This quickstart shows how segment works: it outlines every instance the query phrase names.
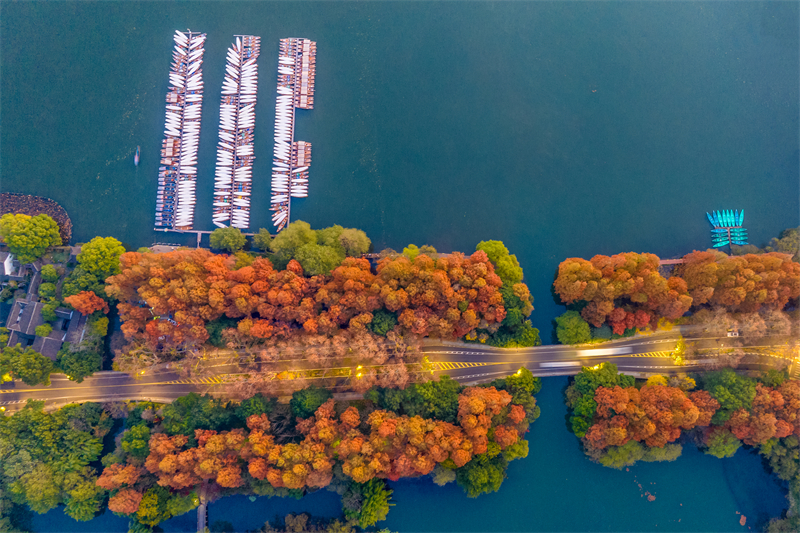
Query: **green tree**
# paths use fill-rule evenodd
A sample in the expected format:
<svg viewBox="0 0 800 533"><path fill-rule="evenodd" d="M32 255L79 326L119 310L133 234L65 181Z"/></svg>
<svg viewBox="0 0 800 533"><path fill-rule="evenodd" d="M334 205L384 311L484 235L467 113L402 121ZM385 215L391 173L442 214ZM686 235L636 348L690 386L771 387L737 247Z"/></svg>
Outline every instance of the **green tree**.
<svg viewBox="0 0 800 533"><path fill-rule="evenodd" d="M420 250L417 246L413 244L409 244L408 246L404 248L402 253L410 260L412 261L420 254Z"/></svg>
<svg viewBox="0 0 800 533"><path fill-rule="evenodd" d="M620 469L631 466L644 457L646 452L646 447L637 441L632 440L621 446L608 446L599 460L601 465L612 468Z"/></svg>
<svg viewBox="0 0 800 533"><path fill-rule="evenodd" d="M371 242L364 231L352 228L346 228L341 233L338 240L341 245L344 249L347 256L354 257L359 257L370 249Z"/></svg>
<svg viewBox="0 0 800 533"><path fill-rule="evenodd" d="M23 214L9 214L0 217L0 237L7 245L11 253L23 264L30 263L43 256L48 248L62 244L57 223L48 215L42 214L31 217Z"/></svg>
<svg viewBox="0 0 800 533"><path fill-rule="evenodd" d="M220 348L225 346L225 343L222 337L222 334L225 329L231 328L235 328L237 324L237 320L223 316L218 319L208 322L205 327L209 335L209 339L208 342L214 346Z"/></svg>
<svg viewBox="0 0 800 533"><path fill-rule="evenodd" d="M233 253L235 260L233 269L236 270L249 266L254 262L256 257L247 252L241 250Z"/></svg>
<svg viewBox="0 0 800 533"><path fill-rule="evenodd" d="M82 246L81 251L77 257L78 262L84 271L95 276L101 283L109 277L120 273L120 263L119 258L126 251L120 241L112 237L107 237L103 238L98 236ZM98 296L103 297L105 293L103 292L95 292Z"/></svg>
<svg viewBox="0 0 800 533"><path fill-rule="evenodd" d="M402 390L378 387L373 387L365 394L365 398L371 401L381 408L410 416L420 416L427 419L437 419L455 424L458 410L458 397L464 387L448 376L442 375L439 380L413 384Z"/></svg>
<svg viewBox="0 0 800 533"><path fill-rule="evenodd" d="M183 434L189 437L191 443L195 443L194 437L196 429L208 429L218 431L227 430L231 428L236 419L232 409L226 409L224 401L207 396L201 396L196 393L191 393L177 399L164 407L162 413L163 419L162 424L165 432L171 435Z"/></svg>
<svg viewBox="0 0 800 533"><path fill-rule="evenodd" d="M729 431L720 429L713 432L708 439L707 443L707 447L704 452L719 458L733 457L737 450L742 446L742 442Z"/></svg>
<svg viewBox="0 0 800 533"><path fill-rule="evenodd" d="M287 260L295 257L296 251L305 245L317 242L317 234L306 222L297 220L289 224L280 232L275 237L270 244L271 251Z"/></svg>
<svg viewBox="0 0 800 533"><path fill-rule="evenodd" d="M372 321L367 327L374 333L385 337L388 332L393 330L398 323L396 314L388 311L382 308L380 308L372 313L373 317Z"/></svg>
<svg viewBox="0 0 800 533"><path fill-rule="evenodd" d="M343 261L344 255L339 249L329 246L321 245L314 243L309 243L296 250L294 257L300 264L308 275L327 275Z"/></svg>
<svg viewBox="0 0 800 533"><path fill-rule="evenodd" d="M46 323L41 325L40 325L35 328L35 335L41 337L45 337L49 336L52 331L52 325Z"/></svg>
<svg viewBox="0 0 800 533"><path fill-rule="evenodd" d="M434 483L440 486L443 486L447 484L456 480L456 471L452 469L442 466L442 464L438 464L434 469L431 475Z"/></svg>
<svg viewBox="0 0 800 533"><path fill-rule="evenodd" d="M380 479L374 479L362 484L351 482L342 498L344 515L349 520L357 521L361 528L367 528L380 521L385 520L390 507L395 504L390 503L392 491L388 489L384 480Z"/></svg>
<svg viewBox="0 0 800 533"><path fill-rule="evenodd" d="M345 230L346 229L339 225L335 225L330 227L318 230L316 230L316 242L321 245L333 247L339 249L343 255L345 252L344 248L340 241L340 237Z"/></svg>
<svg viewBox="0 0 800 533"><path fill-rule="evenodd" d="M84 291L92 291L98 296L108 301L110 298L106 295L105 288L104 278L100 278L96 275L89 272L80 264L67 276L62 287L62 297L66 298Z"/></svg>
<svg viewBox="0 0 800 533"><path fill-rule="evenodd" d="M179 516L188 512L196 508L199 504L200 500L196 492L193 491L186 495L172 494L167 503L167 510L170 516Z"/></svg>
<svg viewBox="0 0 800 533"><path fill-rule="evenodd" d="M520 405L524 407L526 412L526 418L529 423L533 422L539 416L540 410L536 403L534 396L540 391L542 386L541 379L534 376L528 369L523 367L513 374L503 379L495 380L489 384L500 390L504 390L508 392L512 395L512 403Z"/></svg>
<svg viewBox="0 0 800 533"><path fill-rule="evenodd" d="M42 298L51 298L55 296L56 290L56 286L52 283L41 283L38 288L38 295Z"/></svg>
<svg viewBox="0 0 800 533"><path fill-rule="evenodd" d="M89 520L98 509L103 494L96 486L96 472L88 465L98 460L102 449L102 437L110 430L109 418L98 404L71 405L51 413L43 412L44 402L29 401L21 411L0 418L0 485L16 503L26 503L35 512L44 513L60 504L66 504L66 513L78 520Z"/></svg>
<svg viewBox="0 0 800 533"><path fill-rule="evenodd" d="M62 371L70 380L80 383L87 377L102 369L102 354L96 349L81 349L80 344L74 350L71 343L64 343L58 353L56 361L56 367Z"/></svg>
<svg viewBox="0 0 800 533"><path fill-rule="evenodd" d="M96 486L96 477L93 469L86 466L82 472L70 472L65 476L64 487L66 493L65 504L66 502L65 510L66 514L77 521L88 521L94 518L97 513L100 509L104 494L104 490Z"/></svg>
<svg viewBox="0 0 800 533"><path fill-rule="evenodd" d="M800 227L797 228L789 228L783 231L778 238L773 238L770 243L765 249L768 252L774 252L787 253L792 255L794 261L800 261Z"/></svg>
<svg viewBox="0 0 800 533"><path fill-rule="evenodd" d="M246 237L242 233L240 229L233 227L226 227L224 228L216 228L210 235L210 243L212 247L232 253L237 251L243 248L247 241Z"/></svg>
<svg viewBox="0 0 800 533"><path fill-rule="evenodd" d="M360 514L358 518L359 525L362 529L366 528L386 519L390 506L395 505L390 502L393 491L388 489L384 480L380 479L373 479L362 485L362 494L363 500Z"/></svg>
<svg viewBox="0 0 800 533"><path fill-rule="evenodd" d="M270 414L273 410L275 406L275 400L264 396L260 393L242 401L235 409L235 414L241 421L244 426L248 417L253 415Z"/></svg>
<svg viewBox="0 0 800 533"><path fill-rule="evenodd" d="M137 520L141 523L152 527L167 519L171 516L168 509L168 502L170 498L169 490L157 485L150 488L145 491L136 514Z"/></svg>
<svg viewBox="0 0 800 533"><path fill-rule="evenodd" d="M90 333L99 337L105 337L108 331L109 319L105 316L94 316L94 317L89 320L89 325ZM95 312L95 315L98 313L100 312Z"/></svg>
<svg viewBox="0 0 800 533"><path fill-rule="evenodd" d="M766 386L774 388L777 388L784 383L783 382L789 378L788 373L786 370L781 371L774 369L770 369L767 371L762 373L758 380Z"/></svg>
<svg viewBox="0 0 800 533"><path fill-rule="evenodd" d="M0 352L0 373L5 374L10 370L13 376L32 386L40 384L50 385L50 375L54 370L53 362L48 358L28 347L24 351L18 343L16 346L3 348L2 352Z"/></svg>
<svg viewBox="0 0 800 533"><path fill-rule="evenodd" d="M522 282L523 276L523 271L516 256L510 254L506 246L500 241L482 241L476 246L476 250L481 250L486 253L490 261L494 264L496 272L505 285L511 285Z"/></svg>
<svg viewBox="0 0 800 533"><path fill-rule="evenodd" d="M55 310L61 305L60 301L54 298L50 298L50 299L42 308L41 315L43 319L47 322L54 322L59 317L55 314Z"/></svg>
<svg viewBox="0 0 800 533"><path fill-rule="evenodd" d="M682 453L682 445L675 443L670 443L662 447L647 447L645 454L642 458L643 461L648 462L675 461Z"/></svg>
<svg viewBox="0 0 800 533"><path fill-rule="evenodd" d="M124 432L121 441L121 446L124 451L136 458L145 459L149 454L150 427L142 424L138 424Z"/></svg>
<svg viewBox="0 0 800 533"><path fill-rule="evenodd" d="M506 475L507 462L501 454L491 459L487 454L481 454L476 456L468 463L456 471L456 480L459 486L463 488L469 498L475 498L482 494L494 492L498 491Z"/></svg>
<svg viewBox="0 0 800 533"><path fill-rule="evenodd" d="M260 228L257 234L254 235L253 240L253 244L259 249L263 251L269 251L272 237L267 229Z"/></svg>
<svg viewBox="0 0 800 533"><path fill-rule="evenodd" d="M608 324L603 324L600 328L591 327L591 334L593 339L598 339L609 340L612 338L613 332L611 328Z"/></svg>
<svg viewBox="0 0 800 533"><path fill-rule="evenodd" d="M520 458L527 458L529 451L529 444L527 440L523 439L519 439L513 444L509 446L502 451L503 458L508 462Z"/></svg>
<svg viewBox="0 0 800 533"><path fill-rule="evenodd" d="M591 333L589 325L581 316L577 311L570 310L555 319L557 326L557 338L561 344L578 344L588 342L591 338Z"/></svg>
<svg viewBox="0 0 800 533"><path fill-rule="evenodd" d="M750 378L739 375L729 367L721 370L705 374L703 378L703 388L707 391L720 403L721 407L712 418L712 424L721 425L729 419L733 412L741 408L750 411L756 392L756 381Z"/></svg>
<svg viewBox="0 0 800 533"><path fill-rule="evenodd" d="M795 434L781 439L773 438L760 446L759 451L769 463L772 470L780 479L787 481L796 481L800 480L800 440Z"/></svg>
<svg viewBox="0 0 800 533"><path fill-rule="evenodd" d="M308 418L325 402L332 397L332 393L328 390L314 386L311 386L304 389L294 392L290 404L293 417Z"/></svg>
<svg viewBox="0 0 800 533"><path fill-rule="evenodd" d="M43 266L41 270L41 275L44 280L51 283L56 281L59 279L59 275L57 271L53 265L48 264Z"/></svg>
<svg viewBox="0 0 800 533"><path fill-rule="evenodd" d="M617 366L610 363L601 363L595 367L583 367L580 374L576 375L574 381L574 388L581 394L585 394L589 393L593 395L596 389L600 386L611 388L618 386L623 388L635 386L635 378L627 375L618 373Z"/></svg>

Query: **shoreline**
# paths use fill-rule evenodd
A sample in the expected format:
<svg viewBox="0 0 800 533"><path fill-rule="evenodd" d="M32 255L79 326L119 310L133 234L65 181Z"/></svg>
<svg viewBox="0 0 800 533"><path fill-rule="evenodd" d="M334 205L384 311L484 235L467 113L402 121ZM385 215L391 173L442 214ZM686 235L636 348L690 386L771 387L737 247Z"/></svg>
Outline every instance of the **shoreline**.
<svg viewBox="0 0 800 533"><path fill-rule="evenodd" d="M65 209L59 204L51 199L39 196L14 193L0 193L0 216L10 213L15 214L25 214L31 216L35 216L39 214L45 214L50 216L55 220L59 227L59 232L64 246L69 245L71 241L72 231L72 225L71 220Z"/></svg>

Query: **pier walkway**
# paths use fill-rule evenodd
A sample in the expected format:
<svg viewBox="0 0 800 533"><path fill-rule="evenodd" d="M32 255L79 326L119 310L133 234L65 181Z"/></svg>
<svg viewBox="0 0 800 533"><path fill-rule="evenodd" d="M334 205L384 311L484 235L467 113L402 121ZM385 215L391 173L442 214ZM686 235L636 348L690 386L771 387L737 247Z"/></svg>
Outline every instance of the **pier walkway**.
<svg viewBox="0 0 800 533"><path fill-rule="evenodd" d="M291 198L302 198L308 196L308 170L311 160L311 142L294 142L295 108L313 109L316 43L307 39L290 38L280 40L280 46L276 106L274 155L271 186L272 196L270 209L274 211L272 220L278 232L290 222Z"/></svg>
<svg viewBox="0 0 800 533"><path fill-rule="evenodd" d="M166 111L164 137L161 150L155 220L156 229L163 228L192 229L193 225L197 167L197 153L199 140L203 93L202 66L206 34L189 31L185 33L176 31L174 36L175 48L169 77L171 86L166 96Z"/></svg>

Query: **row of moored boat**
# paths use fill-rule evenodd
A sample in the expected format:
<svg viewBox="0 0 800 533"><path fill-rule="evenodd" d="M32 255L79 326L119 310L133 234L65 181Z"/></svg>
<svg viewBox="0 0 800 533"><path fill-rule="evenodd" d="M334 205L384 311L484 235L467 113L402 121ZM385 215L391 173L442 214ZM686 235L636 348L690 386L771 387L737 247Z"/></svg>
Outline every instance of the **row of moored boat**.
<svg viewBox="0 0 800 533"><path fill-rule="evenodd" d="M193 224L197 167L197 154L199 139L203 91L202 66L206 34L176 31L174 38L175 48L169 77L171 86L167 94L164 139L162 143L155 225L160 228L190 229Z"/></svg>
<svg viewBox="0 0 800 533"><path fill-rule="evenodd" d="M218 227L230 226L245 229L249 227L252 183L252 167L255 157L253 151L255 108L257 93L257 61L260 51L260 37L249 36L238 36L232 47L228 49L226 71L223 83L216 171L212 221Z"/></svg>
<svg viewBox="0 0 800 533"><path fill-rule="evenodd" d="M202 65L206 34L176 31L174 38L175 44L166 109L165 138L162 144L155 226L158 228L184 230L192 230L195 199L198 149L203 92ZM217 150L212 222L219 227L231 226L243 229L249 228L252 186L253 146L258 67L256 62L260 52L260 38L256 36L236 36L236 41L228 50L221 98L219 140ZM308 197L308 170L311 160L311 143L294 139L295 108L313 109L314 93L316 43L307 39L292 38L280 40L276 109L274 154L271 185L272 192L271 205L273 223L279 232L289 221L290 199Z"/></svg>
<svg viewBox="0 0 800 533"><path fill-rule="evenodd" d="M277 88L275 128L275 140L271 187L272 191L271 208L274 212L272 217L273 223L279 231L290 221L290 199L308 197L308 167L310 163L311 144L303 141L294 142L295 108L313 109L316 43L307 39L281 39L280 47Z"/></svg>

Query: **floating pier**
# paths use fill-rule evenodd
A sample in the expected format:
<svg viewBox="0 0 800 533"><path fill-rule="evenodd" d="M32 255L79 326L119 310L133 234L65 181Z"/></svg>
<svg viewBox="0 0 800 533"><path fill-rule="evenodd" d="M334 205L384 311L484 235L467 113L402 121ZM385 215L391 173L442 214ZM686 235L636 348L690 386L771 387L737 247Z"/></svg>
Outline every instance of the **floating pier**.
<svg viewBox="0 0 800 533"><path fill-rule="evenodd" d="M719 248L729 244L743 245L747 245L747 232L743 225L744 215L744 211L732 210L722 210L718 211L713 211L711 214L707 213L707 218L713 227L712 231L712 244L714 248Z"/></svg>
<svg viewBox="0 0 800 533"><path fill-rule="evenodd" d="M175 47L169 78L171 86L166 96L166 118L158 180L158 191L155 216L155 229L168 229L189 230L193 227L197 166L197 152L199 139L203 92L202 67L206 34L188 30L185 34L176 30L174 37Z"/></svg>
<svg viewBox="0 0 800 533"><path fill-rule="evenodd" d="M232 226L243 230L249 227L252 183L252 167L255 157L253 151L255 108L257 97L257 61L260 51L260 37L249 35L237 35L233 46L228 49L225 75L222 88L222 100L220 110L220 122L213 202L212 221L218 227Z"/></svg>
<svg viewBox="0 0 800 533"><path fill-rule="evenodd" d="M271 185L271 209L273 213L272 220L278 232L290 222L291 198L302 198L308 196L308 170L311 160L311 143L294 140L295 108L313 109L314 93L316 42L301 38L290 38L280 40L276 106L274 155Z"/></svg>

